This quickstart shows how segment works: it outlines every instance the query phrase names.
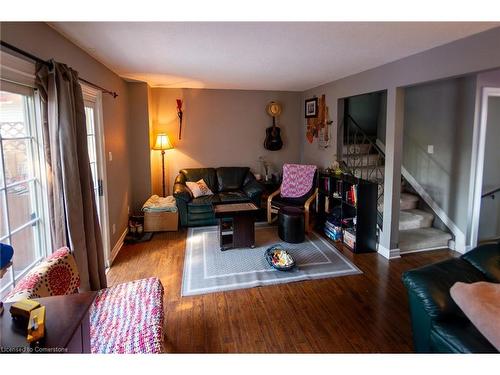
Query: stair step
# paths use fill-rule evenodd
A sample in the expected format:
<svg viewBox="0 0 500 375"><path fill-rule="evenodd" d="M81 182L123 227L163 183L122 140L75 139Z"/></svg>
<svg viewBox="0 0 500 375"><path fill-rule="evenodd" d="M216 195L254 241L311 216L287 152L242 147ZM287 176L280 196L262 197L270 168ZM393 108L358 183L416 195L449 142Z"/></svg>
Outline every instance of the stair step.
<svg viewBox="0 0 500 375"><path fill-rule="evenodd" d="M343 147L343 152L346 153L366 154L370 152L371 146L369 143L364 143L362 144L344 144Z"/></svg>
<svg viewBox="0 0 500 375"><path fill-rule="evenodd" d="M343 156L343 160L347 165L348 167L367 166L379 166L380 158L379 154L372 154L362 153L360 154L351 155L345 154Z"/></svg>
<svg viewBox="0 0 500 375"><path fill-rule="evenodd" d="M419 200L419 197L413 194L405 193L401 193L400 200L400 210L409 210L417 208ZM380 200L379 201L378 209L379 211L383 211L384 198L384 195L382 195ZM379 185L379 189L382 189L381 185Z"/></svg>
<svg viewBox="0 0 500 375"><path fill-rule="evenodd" d="M431 213L417 209L412 209L408 210L401 210L400 215L399 230L403 231L416 229L427 228L431 227L434 220L434 215Z"/></svg>
<svg viewBox="0 0 500 375"><path fill-rule="evenodd" d="M401 193L400 198L400 209L403 210L408 210L417 208L418 203L420 198L416 195L408 193Z"/></svg>
<svg viewBox="0 0 500 375"><path fill-rule="evenodd" d="M432 227L430 228L425 228L399 231L399 246L401 253L420 250L438 248L448 248L448 241L453 238L451 234Z"/></svg>

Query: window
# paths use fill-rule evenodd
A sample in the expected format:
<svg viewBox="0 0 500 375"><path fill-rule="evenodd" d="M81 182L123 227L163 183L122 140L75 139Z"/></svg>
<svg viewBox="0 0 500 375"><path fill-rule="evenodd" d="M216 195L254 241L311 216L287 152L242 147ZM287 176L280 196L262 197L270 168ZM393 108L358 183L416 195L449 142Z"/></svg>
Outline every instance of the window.
<svg viewBox="0 0 500 375"><path fill-rule="evenodd" d="M95 116L94 111L94 103L85 102L86 128L87 126L87 139L89 159L91 169L94 192L98 215L100 216L100 189L102 189L102 181L99 177L97 167L97 159L95 123L94 120Z"/></svg>
<svg viewBox="0 0 500 375"><path fill-rule="evenodd" d="M50 241L47 229L47 213L44 188L45 180L41 171L43 156L42 137L35 104L38 99L34 89L11 83L5 84L2 80L0 90L0 242L9 244L14 247L13 265L10 270L0 281L0 297L6 294L15 285L16 281L22 277L47 254Z"/></svg>
<svg viewBox="0 0 500 375"><path fill-rule="evenodd" d="M106 176L106 169L104 145L104 137L102 113L102 96L101 92L86 85L82 85L82 89L84 101L86 120L87 139L89 159L92 176L96 206L102 234L105 263L108 268L110 264L110 241L108 227Z"/></svg>

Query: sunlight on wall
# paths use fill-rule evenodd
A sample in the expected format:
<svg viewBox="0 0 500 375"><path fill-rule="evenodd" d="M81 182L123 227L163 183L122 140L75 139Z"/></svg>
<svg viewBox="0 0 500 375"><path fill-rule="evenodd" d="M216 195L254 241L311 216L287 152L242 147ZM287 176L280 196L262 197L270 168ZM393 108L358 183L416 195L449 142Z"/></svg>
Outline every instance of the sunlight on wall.
<svg viewBox="0 0 500 375"><path fill-rule="evenodd" d="M300 158L299 142L300 138L300 94L293 92L282 92L227 90L212 90L149 88L148 94L149 98L150 136L150 144L154 144L155 136L161 132L167 133L175 148L165 153L166 187L168 194L172 194L173 182L180 169L188 168L232 166L248 166L256 173L262 173L259 157L263 156L273 165L273 172L280 172L283 162L298 162ZM272 118L265 112L266 104L273 99L282 103L284 110L279 119L284 145L282 149L274 152L264 149L264 143L266 128L272 125ZM161 194L161 152L150 150L152 194ZM177 115L176 99L183 100L182 140L179 140L179 119Z"/></svg>

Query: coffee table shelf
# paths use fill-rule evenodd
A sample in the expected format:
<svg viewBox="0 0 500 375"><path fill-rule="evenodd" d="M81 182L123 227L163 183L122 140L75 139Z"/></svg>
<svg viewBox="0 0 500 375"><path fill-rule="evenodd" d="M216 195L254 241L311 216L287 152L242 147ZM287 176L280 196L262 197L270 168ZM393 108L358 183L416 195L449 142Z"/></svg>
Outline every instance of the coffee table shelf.
<svg viewBox="0 0 500 375"><path fill-rule="evenodd" d="M219 238L219 242L221 251L236 248L255 247L255 223L259 210L257 206L250 202L244 202L242 203L218 203L214 204L215 217L219 220L218 226Z"/></svg>

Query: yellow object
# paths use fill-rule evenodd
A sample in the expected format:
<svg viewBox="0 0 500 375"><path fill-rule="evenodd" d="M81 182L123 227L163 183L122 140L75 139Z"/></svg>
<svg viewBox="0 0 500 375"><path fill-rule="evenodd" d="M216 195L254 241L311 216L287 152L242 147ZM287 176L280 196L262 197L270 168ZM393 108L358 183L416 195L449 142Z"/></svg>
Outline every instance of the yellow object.
<svg viewBox="0 0 500 375"><path fill-rule="evenodd" d="M13 317L20 316L20 317L29 318L31 311L39 307L40 303L37 302L32 300L25 299L16 302L10 306L10 312Z"/></svg>
<svg viewBox="0 0 500 375"><path fill-rule="evenodd" d="M31 311L29 320L28 325L28 329L27 340L29 343L33 342L38 341L44 337L45 329L45 305L35 309Z"/></svg>
<svg viewBox="0 0 500 375"><path fill-rule="evenodd" d="M153 148L155 150L167 150L172 149L174 148L169 139L168 135L164 133L161 133L157 135L155 144Z"/></svg>
<svg viewBox="0 0 500 375"><path fill-rule="evenodd" d="M272 117L276 117L280 115L282 111L282 108L280 103L274 101L270 101L266 107L266 109L267 113Z"/></svg>

